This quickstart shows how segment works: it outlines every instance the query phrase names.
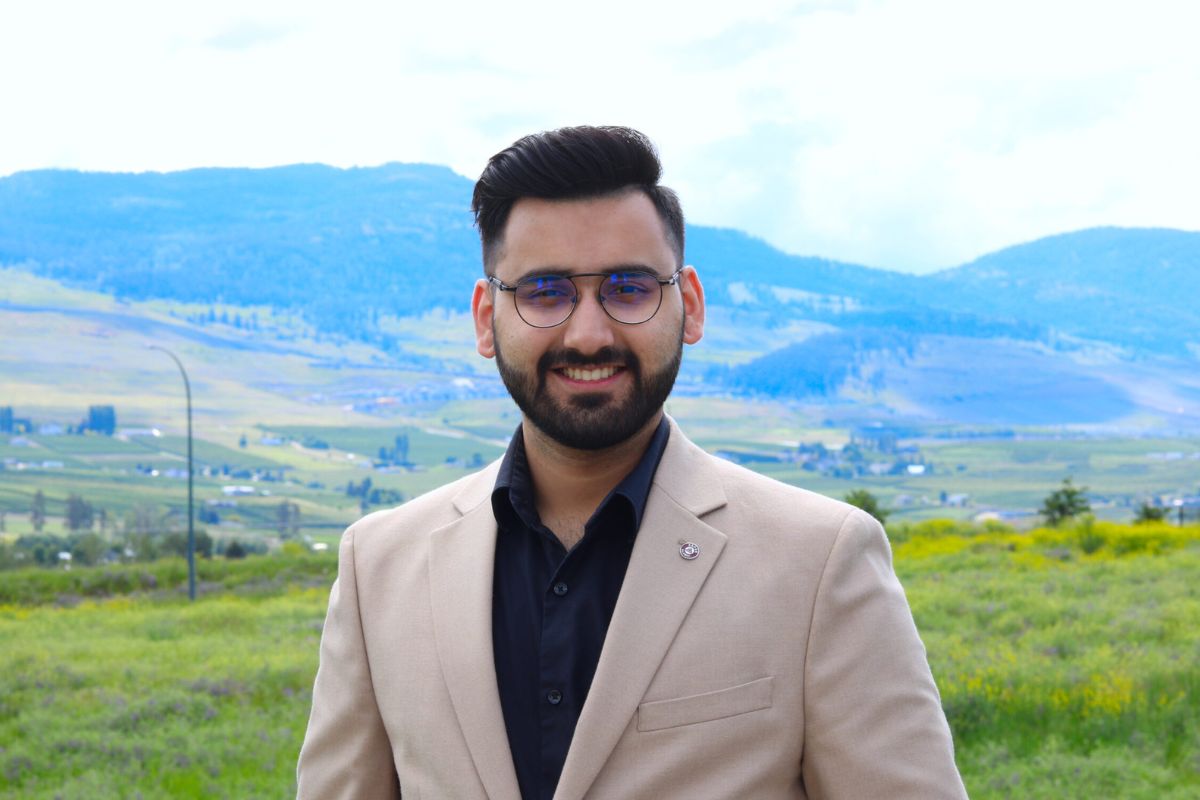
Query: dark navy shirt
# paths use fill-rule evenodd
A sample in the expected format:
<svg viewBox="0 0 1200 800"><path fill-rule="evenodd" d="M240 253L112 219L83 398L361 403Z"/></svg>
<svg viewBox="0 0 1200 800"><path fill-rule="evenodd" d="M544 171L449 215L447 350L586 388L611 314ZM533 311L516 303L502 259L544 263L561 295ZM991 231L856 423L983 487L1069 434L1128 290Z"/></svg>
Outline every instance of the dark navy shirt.
<svg viewBox="0 0 1200 800"><path fill-rule="evenodd" d="M603 501L586 524L583 537L569 552L539 519L520 426L515 433L504 458L491 500L499 529L494 566L493 647L499 693L510 746L523 800L550 800L556 788L571 740L588 692L629 561L655 471L667 443L670 428L664 416L640 462Z"/></svg>

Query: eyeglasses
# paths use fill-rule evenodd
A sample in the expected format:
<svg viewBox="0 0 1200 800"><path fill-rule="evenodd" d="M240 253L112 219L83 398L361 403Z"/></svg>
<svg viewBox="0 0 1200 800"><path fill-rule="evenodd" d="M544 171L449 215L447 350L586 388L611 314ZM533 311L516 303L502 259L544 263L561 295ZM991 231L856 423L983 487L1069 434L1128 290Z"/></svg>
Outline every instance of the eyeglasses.
<svg viewBox="0 0 1200 800"><path fill-rule="evenodd" d="M651 273L638 271L535 276L523 279L514 285L507 285L494 276L487 276L487 281L501 290L513 293L517 312L528 325L538 328L549 328L565 323L578 305L579 289L575 281L579 278L599 277L598 298L603 309L616 322L629 325L645 323L654 317L661 305L664 286L676 285L682 267L664 280Z"/></svg>

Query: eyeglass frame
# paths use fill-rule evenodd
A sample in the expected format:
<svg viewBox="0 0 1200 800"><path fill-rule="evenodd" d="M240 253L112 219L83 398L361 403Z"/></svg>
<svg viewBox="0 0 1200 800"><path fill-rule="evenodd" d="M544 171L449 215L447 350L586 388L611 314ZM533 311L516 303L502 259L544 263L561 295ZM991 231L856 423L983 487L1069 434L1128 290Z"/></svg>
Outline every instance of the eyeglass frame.
<svg viewBox="0 0 1200 800"><path fill-rule="evenodd" d="M665 280L644 269L630 269L605 272L562 274L551 273L534 275L523 278L513 285L506 284L494 275L486 275L487 283L503 291L514 293L514 307L522 321L531 327L544 330L560 326L569 320L578 306L578 302L582 294L574 279L585 277L599 277L606 278L618 274L640 274L647 275L658 283L660 287L659 300L653 312L644 320L637 322L625 322L614 317L607 307L600 293L603 281L597 285L597 300L607 316L615 322L624 325L638 325L647 323L655 317L661 308L664 294L662 287L679 284L679 278L685 267L681 265ZM529 322L521 312L520 306L516 302L515 292L523 285L531 281L548 279L546 278L565 278L571 282L575 290L575 296L571 303L571 309L562 320L552 325L540 326Z"/></svg>

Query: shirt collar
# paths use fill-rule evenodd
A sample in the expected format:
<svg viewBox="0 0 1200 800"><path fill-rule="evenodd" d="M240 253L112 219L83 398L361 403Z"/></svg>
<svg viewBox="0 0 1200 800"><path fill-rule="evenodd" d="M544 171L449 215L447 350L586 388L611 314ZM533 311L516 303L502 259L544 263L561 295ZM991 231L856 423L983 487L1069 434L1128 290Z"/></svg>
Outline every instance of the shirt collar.
<svg viewBox="0 0 1200 800"><path fill-rule="evenodd" d="M540 523L533 502L532 483L524 446L522 426L518 425L502 461L491 499L495 518L502 524L510 524L520 519L531 528ZM606 510L615 497L623 498L632 510L635 530L640 526L651 485L669 438L670 427L664 414L656 429L644 454L637 464L608 495L593 514L594 519Z"/></svg>

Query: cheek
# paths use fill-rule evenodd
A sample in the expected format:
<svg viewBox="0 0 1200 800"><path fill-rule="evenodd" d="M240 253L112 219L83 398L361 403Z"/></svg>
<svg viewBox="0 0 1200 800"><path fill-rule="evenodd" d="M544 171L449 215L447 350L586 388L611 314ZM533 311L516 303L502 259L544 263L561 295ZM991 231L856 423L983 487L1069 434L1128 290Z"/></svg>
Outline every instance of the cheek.
<svg viewBox="0 0 1200 800"><path fill-rule="evenodd" d="M551 336L539 335L538 330L528 326L518 319L516 327L506 320L498 321L493 324L493 337L496 344L497 354L511 367L523 370L533 370L539 356L549 348Z"/></svg>
<svg viewBox="0 0 1200 800"><path fill-rule="evenodd" d="M682 340L684 318L679 308L665 308L666 303L659 313L646 327L654 324L653 329L636 332L647 334L638 340L639 344L630 344L649 358L653 354L654 363L659 364L673 358Z"/></svg>

